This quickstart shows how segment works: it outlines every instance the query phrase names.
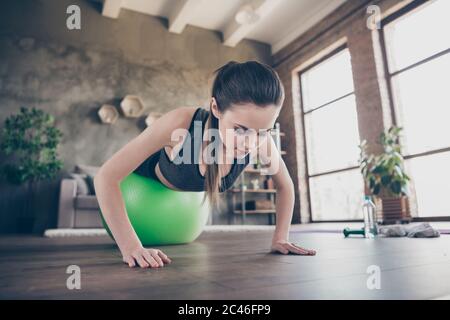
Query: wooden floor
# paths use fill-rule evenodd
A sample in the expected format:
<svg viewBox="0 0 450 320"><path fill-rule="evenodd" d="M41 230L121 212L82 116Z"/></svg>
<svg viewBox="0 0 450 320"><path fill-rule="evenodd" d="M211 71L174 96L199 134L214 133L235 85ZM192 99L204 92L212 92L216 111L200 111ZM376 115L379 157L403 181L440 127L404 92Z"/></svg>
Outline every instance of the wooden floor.
<svg viewBox="0 0 450 320"><path fill-rule="evenodd" d="M316 257L268 254L271 233L267 231L241 232L217 232L205 233L192 244L161 247L173 260L172 264L160 269L131 269L121 262L119 252L107 237L53 239L34 237L0 237L0 299L27 298L50 299L245 299L431 299L450 296L450 236L446 235L433 239L383 238L368 240L360 238L345 239L338 233L291 232L291 241L318 251ZM66 286L66 268L70 265L78 265L81 269L81 290L68 290ZM372 264L381 268L381 288L372 290L367 289L367 269Z"/></svg>

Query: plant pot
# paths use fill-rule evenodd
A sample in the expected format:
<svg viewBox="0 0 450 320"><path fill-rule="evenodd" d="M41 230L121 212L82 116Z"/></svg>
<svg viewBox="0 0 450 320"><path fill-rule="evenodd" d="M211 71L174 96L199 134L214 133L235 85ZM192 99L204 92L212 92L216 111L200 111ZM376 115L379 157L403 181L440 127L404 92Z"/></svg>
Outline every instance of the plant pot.
<svg viewBox="0 0 450 320"><path fill-rule="evenodd" d="M27 181L24 189L22 205L18 208L16 220L16 232L20 234L31 234L33 231L36 218L36 209L34 206L35 192L36 188L35 183L31 182L32 181Z"/></svg>
<svg viewBox="0 0 450 320"><path fill-rule="evenodd" d="M405 223L411 221L410 210L408 198L409 197L403 196L401 197L391 197L375 198L375 202L377 214L377 219L380 224L386 224Z"/></svg>

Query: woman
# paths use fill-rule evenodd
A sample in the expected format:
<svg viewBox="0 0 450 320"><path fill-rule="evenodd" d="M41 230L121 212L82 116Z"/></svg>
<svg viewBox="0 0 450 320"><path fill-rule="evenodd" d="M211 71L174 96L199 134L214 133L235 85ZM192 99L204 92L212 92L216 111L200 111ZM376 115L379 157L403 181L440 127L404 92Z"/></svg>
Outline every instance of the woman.
<svg viewBox="0 0 450 320"><path fill-rule="evenodd" d="M278 75L270 66L254 61L240 63L231 61L215 71L216 76L213 85L209 111L203 108L191 107L180 107L166 113L104 163L97 174L94 183L97 197L104 218L123 256L123 261L131 267L138 265L143 268L164 266L172 260L160 250L143 247L138 238L128 218L119 187L120 181L133 172L156 179L169 188L182 191L204 191L211 204L215 205L218 201L218 193L230 188L245 167L256 154L262 163L268 166L268 174L272 175L277 190L276 205L277 223L272 240L271 251L284 254L315 255L315 251L302 248L288 241L290 223L294 204L294 189L292 180L270 134L284 101L284 89ZM181 155L187 151L192 151L187 163L175 162L175 155ZM207 130L201 135L196 134L196 123ZM208 157L208 148L214 144L213 158ZM180 129L187 134L177 136Z"/></svg>

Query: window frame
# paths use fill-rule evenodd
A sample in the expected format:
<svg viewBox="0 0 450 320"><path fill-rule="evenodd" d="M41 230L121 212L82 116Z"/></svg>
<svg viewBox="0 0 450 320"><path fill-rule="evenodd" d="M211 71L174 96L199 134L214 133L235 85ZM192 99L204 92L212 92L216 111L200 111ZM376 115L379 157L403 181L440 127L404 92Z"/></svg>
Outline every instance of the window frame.
<svg viewBox="0 0 450 320"><path fill-rule="evenodd" d="M394 77L404 72L408 71L447 54L450 54L450 48L445 49L426 58L419 60L412 64L395 71L391 73L389 69L389 62L385 31L385 27L391 23L404 16L411 13L422 6L427 4L430 0L414 0L399 10L387 16L380 21L380 28L378 31L382 57L383 69L385 74L385 78L387 82L387 90L392 123L392 125L399 126L399 121L395 102L393 80ZM450 147L446 147L412 154L404 155L405 161L410 159L444 153L450 151ZM450 221L450 214L449 216L429 217L413 217L412 220L417 222L424 221Z"/></svg>
<svg viewBox="0 0 450 320"><path fill-rule="evenodd" d="M314 220L312 212L312 207L311 205L312 201L310 189L310 179L321 176L350 171L358 169L359 171L359 165L351 166L339 169L325 171L318 173L310 174L308 159L308 151L306 135L306 115L315 111L323 108L333 103L352 95L356 95L355 89L353 86L353 91L311 109L305 111L302 89L302 75L323 62L345 50L349 50L347 43L344 43L331 51L319 59L298 72L297 75L299 83L300 96L299 98L301 110L302 130L302 137L305 144L305 152L304 156L307 188L306 192L309 203L308 208L311 223L323 223L356 222L360 222L364 219L351 219L329 220Z"/></svg>

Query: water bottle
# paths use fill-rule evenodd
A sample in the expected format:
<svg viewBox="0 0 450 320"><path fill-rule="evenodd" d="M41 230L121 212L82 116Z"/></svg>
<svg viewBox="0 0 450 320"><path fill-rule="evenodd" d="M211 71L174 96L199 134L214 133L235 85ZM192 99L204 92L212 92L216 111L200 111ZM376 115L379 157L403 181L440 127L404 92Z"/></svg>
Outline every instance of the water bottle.
<svg viewBox="0 0 450 320"><path fill-rule="evenodd" d="M365 195L363 204L364 226L364 234L365 238L371 238L375 237L378 233L378 225L377 227L375 204L371 201L370 196L366 196Z"/></svg>

